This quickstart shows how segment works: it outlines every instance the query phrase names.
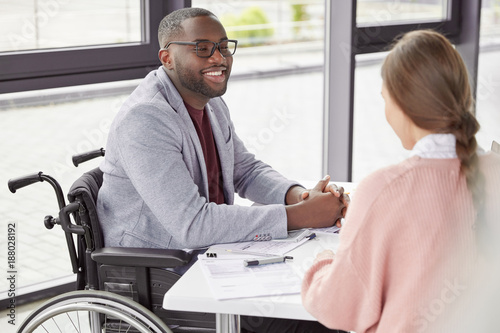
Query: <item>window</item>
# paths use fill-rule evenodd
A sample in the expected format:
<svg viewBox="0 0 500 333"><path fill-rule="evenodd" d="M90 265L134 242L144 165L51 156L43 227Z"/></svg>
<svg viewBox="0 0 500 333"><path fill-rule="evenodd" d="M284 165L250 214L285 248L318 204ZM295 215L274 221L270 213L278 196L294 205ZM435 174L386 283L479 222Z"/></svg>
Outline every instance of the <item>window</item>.
<svg viewBox="0 0 500 333"><path fill-rule="evenodd" d="M15 223L17 231L16 240L16 301L20 306L25 295L40 293L42 297L48 297L42 289L58 287L70 283L74 289L75 276L72 272L68 251L63 232L59 225L48 231L44 226L44 217L48 215L57 216L59 210L54 190L47 182L37 183L21 189L12 194L6 186L9 179L41 171L55 178L61 185L65 195L72 184L82 173L98 166L100 159L90 161L77 168L72 165L71 156L80 153L105 146L109 126L119 108L137 83L137 81L119 83L109 83L42 90L26 93L16 93L0 95L0 121L2 128L0 139L3 143L0 150L5 162L0 164L0 202L0 214L5 226L9 223ZM8 281L4 280L0 284L0 300L7 299ZM0 261L6 262L7 246L5 241L1 241ZM2 100L6 95L10 95L8 100Z"/></svg>
<svg viewBox="0 0 500 333"><path fill-rule="evenodd" d="M85 2L73 1L23 1L13 2L5 6L2 14L3 18L0 25L3 32L0 38L0 52L7 52L89 46L109 44L136 43L142 42L141 25L141 2L137 0L116 0L103 2L101 1L94 0Z"/></svg>
<svg viewBox="0 0 500 333"><path fill-rule="evenodd" d="M481 13L481 25L480 46L476 100L476 116L481 126L479 133L477 135L479 145L486 150L490 149L492 140L500 142L500 114L499 110L500 100L500 64L497 59L500 55L500 1L483 1Z"/></svg>
<svg viewBox="0 0 500 333"><path fill-rule="evenodd" d="M431 21L442 21L450 18L449 7L449 1L445 0L419 0L415 1L387 0L383 1L363 0L358 0L357 5L357 21L358 25L383 25L401 23Z"/></svg>
<svg viewBox="0 0 500 333"><path fill-rule="evenodd" d="M30 3L13 1L6 3L3 10L2 31L8 31L0 36L0 93L50 88L138 78L143 77L153 68L160 64L157 58L158 47L157 36L157 27L164 14L179 4L165 1L136 0L90 1L77 0L73 1L61 0L36 0Z"/></svg>
<svg viewBox="0 0 500 333"><path fill-rule="evenodd" d="M354 99L354 118L352 172L352 180L358 182L372 172L382 167L399 162L407 157L408 153L402 146L399 139L385 119L384 105L384 101L381 95L382 80L380 74L381 66L384 54L379 54L378 57L363 55L356 56L355 82Z"/></svg>

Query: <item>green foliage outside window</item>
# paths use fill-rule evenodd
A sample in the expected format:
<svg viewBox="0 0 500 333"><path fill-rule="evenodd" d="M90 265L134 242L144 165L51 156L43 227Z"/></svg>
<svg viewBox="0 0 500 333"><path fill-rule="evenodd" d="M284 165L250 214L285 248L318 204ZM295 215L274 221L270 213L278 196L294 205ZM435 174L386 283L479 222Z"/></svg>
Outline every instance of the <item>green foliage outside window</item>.
<svg viewBox="0 0 500 333"><path fill-rule="evenodd" d="M232 14L228 14L221 17L221 22L225 27L229 38L236 39L238 40L238 46L249 46L266 44L270 43L270 38L274 33L274 29L270 27L269 21L264 11L259 7L250 7L246 9L238 16Z"/></svg>
<svg viewBox="0 0 500 333"><path fill-rule="evenodd" d="M306 9L308 5L302 4L295 4L291 5L293 16L293 22L296 22L307 21L310 19L310 15L308 13ZM300 32L301 28L300 26L295 26L294 29L295 34L297 34Z"/></svg>

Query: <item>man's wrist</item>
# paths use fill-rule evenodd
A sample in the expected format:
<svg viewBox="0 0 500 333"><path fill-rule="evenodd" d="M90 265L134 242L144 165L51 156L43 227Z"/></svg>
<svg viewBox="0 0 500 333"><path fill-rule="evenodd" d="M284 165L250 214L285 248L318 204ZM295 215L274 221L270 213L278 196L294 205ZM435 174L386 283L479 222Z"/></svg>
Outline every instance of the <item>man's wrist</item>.
<svg viewBox="0 0 500 333"><path fill-rule="evenodd" d="M285 206L286 213L287 217L287 226L288 230L294 230L303 228L307 216L304 216L304 210L302 206L302 204L292 204L294 205L289 205Z"/></svg>
<svg viewBox="0 0 500 333"><path fill-rule="evenodd" d="M305 190L305 188L299 185L292 185L288 190L285 197L285 204L288 205L292 205L298 203L302 201L302 194Z"/></svg>

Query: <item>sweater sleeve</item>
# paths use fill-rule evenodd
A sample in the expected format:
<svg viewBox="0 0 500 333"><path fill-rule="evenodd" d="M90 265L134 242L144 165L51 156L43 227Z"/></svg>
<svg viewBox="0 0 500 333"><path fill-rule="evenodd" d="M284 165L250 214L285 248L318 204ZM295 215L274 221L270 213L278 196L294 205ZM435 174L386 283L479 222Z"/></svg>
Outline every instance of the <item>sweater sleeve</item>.
<svg viewBox="0 0 500 333"><path fill-rule="evenodd" d="M373 309L372 303L368 301L371 297L367 288L359 278L351 264L339 252L339 257L334 260L330 259L322 260L313 265L309 271L305 275L302 287L302 299L304 307L320 322L324 325L332 329L352 330L363 332L377 322L378 318L378 314Z"/></svg>

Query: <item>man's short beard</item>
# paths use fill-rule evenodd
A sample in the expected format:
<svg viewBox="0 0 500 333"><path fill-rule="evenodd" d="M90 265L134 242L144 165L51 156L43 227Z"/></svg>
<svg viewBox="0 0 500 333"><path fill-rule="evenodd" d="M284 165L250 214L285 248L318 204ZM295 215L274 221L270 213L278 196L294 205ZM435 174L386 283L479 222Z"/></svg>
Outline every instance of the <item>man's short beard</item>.
<svg viewBox="0 0 500 333"><path fill-rule="evenodd" d="M189 90L200 94L206 97L211 98L222 96L226 92L227 88L227 80L221 89L217 90L213 89L205 83L202 76L198 80L195 72L185 69L180 63L176 67L179 80L183 87Z"/></svg>

